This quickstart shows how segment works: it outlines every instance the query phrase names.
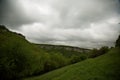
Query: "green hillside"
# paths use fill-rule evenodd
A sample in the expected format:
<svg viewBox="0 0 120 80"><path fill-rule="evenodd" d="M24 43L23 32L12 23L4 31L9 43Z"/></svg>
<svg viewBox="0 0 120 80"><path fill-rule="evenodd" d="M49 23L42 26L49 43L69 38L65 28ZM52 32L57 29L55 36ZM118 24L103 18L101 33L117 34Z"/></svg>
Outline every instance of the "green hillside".
<svg viewBox="0 0 120 80"><path fill-rule="evenodd" d="M76 62L81 61L87 58L86 55L82 55L80 54L74 57L68 57L64 55L59 52L60 50L56 52L54 49L51 50L52 52L45 50L42 48L41 48L34 44L27 41L24 36L18 33L14 32L12 32L5 27L4 25L0 25L0 80L13 80L18 79L16 80L23 78L23 77L34 76L39 74L39 75L47 72L64 66L69 65ZM64 50L66 53L68 52ZM75 54L75 51L74 52Z"/></svg>
<svg viewBox="0 0 120 80"><path fill-rule="evenodd" d="M43 61L42 57L44 52L43 50L37 49L37 47L28 42L23 35L13 32L9 31L5 26L0 25L0 80L14 80L12 79L23 77L28 75L32 75L38 72L35 70L41 71L43 67L42 65L41 67L41 65ZM40 62L41 59L41 64Z"/></svg>
<svg viewBox="0 0 120 80"><path fill-rule="evenodd" d="M96 58L92 59L88 59L84 61L78 63L65 67L62 68L48 73L37 77L33 77L25 79L23 80L120 80L120 61L119 63L120 59L120 48L117 48L113 49L107 53Z"/></svg>

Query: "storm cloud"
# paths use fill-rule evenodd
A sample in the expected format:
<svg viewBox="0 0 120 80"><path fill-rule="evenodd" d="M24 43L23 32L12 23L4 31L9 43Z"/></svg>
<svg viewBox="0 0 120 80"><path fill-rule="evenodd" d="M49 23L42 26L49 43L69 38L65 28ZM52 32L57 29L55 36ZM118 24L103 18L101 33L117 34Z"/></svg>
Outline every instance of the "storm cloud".
<svg viewBox="0 0 120 80"><path fill-rule="evenodd" d="M26 36L27 39L31 42L36 43L40 43L66 45L82 47L87 48L94 48L104 46L114 46L114 43L120 33L120 24L118 24L120 21L120 1L118 0L1 0L0 3L0 8L1 12L0 17L0 24L8 25L6 26L13 31L15 31L21 33Z"/></svg>

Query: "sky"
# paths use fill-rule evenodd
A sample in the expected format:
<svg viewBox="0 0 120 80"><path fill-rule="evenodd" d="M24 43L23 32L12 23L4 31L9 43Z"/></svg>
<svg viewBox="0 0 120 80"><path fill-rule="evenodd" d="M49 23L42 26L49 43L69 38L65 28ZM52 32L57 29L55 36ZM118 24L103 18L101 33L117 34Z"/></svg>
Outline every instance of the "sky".
<svg viewBox="0 0 120 80"><path fill-rule="evenodd" d="M75 46L85 48L99 48L103 46L114 46L115 42L115 41L120 33L120 0L0 0L0 24L6 25L10 30L23 34L26 38L29 41L33 43L46 44L66 45Z"/></svg>

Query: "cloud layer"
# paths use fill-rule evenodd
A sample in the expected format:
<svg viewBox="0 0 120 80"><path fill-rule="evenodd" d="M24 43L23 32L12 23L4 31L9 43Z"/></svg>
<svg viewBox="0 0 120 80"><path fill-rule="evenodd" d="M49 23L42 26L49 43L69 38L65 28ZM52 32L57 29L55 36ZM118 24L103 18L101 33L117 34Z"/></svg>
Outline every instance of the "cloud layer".
<svg viewBox="0 0 120 80"><path fill-rule="evenodd" d="M3 12L0 14L1 20L0 18L0 23L3 24L7 25L11 30L19 32L25 35L28 40L32 42L39 43L59 44L64 45L68 45L81 47L88 48L94 48L104 46L113 46L115 41L117 37L120 33L120 24L118 24L120 21L120 5L119 0L1 0L0 3L0 10Z"/></svg>

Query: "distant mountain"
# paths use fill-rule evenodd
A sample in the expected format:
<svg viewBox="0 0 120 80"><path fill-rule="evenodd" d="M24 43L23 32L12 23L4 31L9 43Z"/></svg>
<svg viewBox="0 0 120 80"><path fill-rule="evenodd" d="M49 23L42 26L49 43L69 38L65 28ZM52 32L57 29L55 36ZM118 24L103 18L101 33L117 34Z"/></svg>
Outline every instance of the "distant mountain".
<svg viewBox="0 0 120 80"><path fill-rule="evenodd" d="M82 54L83 54L87 53L91 51L90 49L86 49L77 47L70 46L58 45L42 44L36 44L38 47L44 50L49 53L59 53L67 57L71 57L75 55L78 56Z"/></svg>
<svg viewBox="0 0 120 80"><path fill-rule="evenodd" d="M89 52L91 50L89 49L82 48L70 46L60 45L56 45L44 44L36 44L41 48L50 50L48 49L63 49L69 51L81 52L82 53Z"/></svg>

